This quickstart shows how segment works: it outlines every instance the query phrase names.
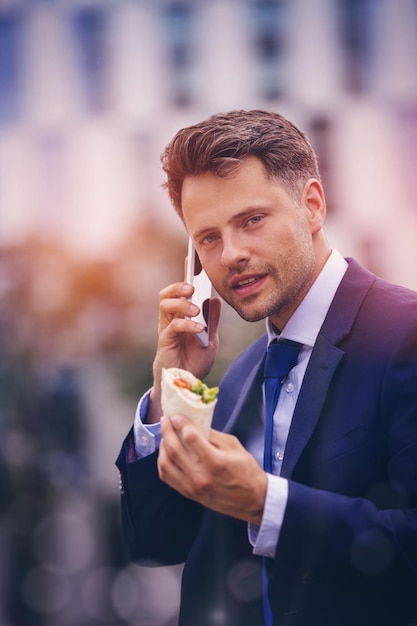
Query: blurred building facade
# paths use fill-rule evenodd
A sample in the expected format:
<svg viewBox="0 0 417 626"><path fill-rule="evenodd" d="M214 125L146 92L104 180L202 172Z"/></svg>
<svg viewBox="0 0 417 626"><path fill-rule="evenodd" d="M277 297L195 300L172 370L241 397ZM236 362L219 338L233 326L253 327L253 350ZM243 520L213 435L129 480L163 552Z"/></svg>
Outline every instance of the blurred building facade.
<svg viewBox="0 0 417 626"><path fill-rule="evenodd" d="M333 245L388 279L417 289L417 0L0 0L0 352L0 508L0 626L89 626L94 625L175 626L180 570L132 568L121 541L118 509L117 477L113 463L122 439L132 423L136 400L149 384L152 356L156 341L158 290L181 275L186 236L163 190L159 154L176 130L221 110L236 108L269 108L284 113L308 133L318 154L328 201L328 237ZM214 383L233 354L259 331L257 326L240 325L226 308L222 322L222 341Z"/></svg>
<svg viewBox="0 0 417 626"><path fill-rule="evenodd" d="M355 254L389 278L416 287L415 268L417 123L417 0L0 0L0 241L14 241L29 232L46 232L85 254L105 254L124 238L132 225L150 214L174 229L181 229L160 187L159 152L178 128L222 109L256 107L277 109L293 119L310 134L319 155L329 201L329 229L343 252Z"/></svg>

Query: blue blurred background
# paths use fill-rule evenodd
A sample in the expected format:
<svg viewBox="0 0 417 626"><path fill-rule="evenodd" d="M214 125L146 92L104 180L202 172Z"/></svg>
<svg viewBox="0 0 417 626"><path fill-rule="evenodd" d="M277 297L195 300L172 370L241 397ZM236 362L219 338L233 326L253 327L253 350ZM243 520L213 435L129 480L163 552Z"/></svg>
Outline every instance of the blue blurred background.
<svg viewBox="0 0 417 626"><path fill-rule="evenodd" d="M354 256L370 269L395 282L417 289L417 0L0 0L0 626L176 626L180 567L147 569L130 564L121 536L118 505L118 477L113 461L132 422L137 400L148 387L156 338L158 291L182 275L187 238L163 190L159 154L176 130L217 112L234 108L269 108L285 114L308 133L317 151L328 199L328 240L344 254ZM216 382L233 356L262 331L262 325L245 325L225 306L221 328L221 349L211 380Z"/></svg>

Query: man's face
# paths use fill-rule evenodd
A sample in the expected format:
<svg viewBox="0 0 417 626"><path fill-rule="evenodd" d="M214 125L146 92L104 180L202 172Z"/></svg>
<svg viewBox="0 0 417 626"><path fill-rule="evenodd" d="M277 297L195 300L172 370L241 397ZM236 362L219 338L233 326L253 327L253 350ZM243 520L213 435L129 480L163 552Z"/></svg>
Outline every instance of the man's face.
<svg viewBox="0 0 417 626"><path fill-rule="evenodd" d="M309 289L315 277L315 257L313 241L314 228L312 213L305 196L297 203L290 197L282 185L268 178L261 161L254 157L248 157L233 177L225 179L208 172L198 176L188 177L184 180L182 191L182 206L185 225L194 242L202 264L218 293L247 321L255 321L268 317L281 330Z"/></svg>

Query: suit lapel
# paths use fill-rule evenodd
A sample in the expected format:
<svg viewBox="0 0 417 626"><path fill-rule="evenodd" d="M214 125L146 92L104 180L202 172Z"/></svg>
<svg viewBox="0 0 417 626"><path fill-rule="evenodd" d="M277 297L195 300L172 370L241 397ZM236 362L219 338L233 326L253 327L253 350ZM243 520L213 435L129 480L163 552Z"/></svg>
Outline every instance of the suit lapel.
<svg viewBox="0 0 417 626"><path fill-rule="evenodd" d="M375 280L375 276L360 266L354 261L349 259L349 267L337 291L322 327L317 338L304 378L294 413L287 441L281 473L284 477L290 477L299 458L312 435L321 414L333 376L345 352L337 344L350 333L356 317L366 295Z"/></svg>
<svg viewBox="0 0 417 626"><path fill-rule="evenodd" d="M244 381L235 406L225 427L224 432L230 433L233 432L244 439L246 431L250 427L250 423L256 414L260 415L262 408L263 365L265 356L265 350L264 348L262 357L256 360L252 368Z"/></svg>
<svg viewBox="0 0 417 626"><path fill-rule="evenodd" d="M281 475L285 477L290 477L297 461L313 433L319 419L333 375L342 357L344 352L330 343L327 339L319 335L310 359L293 416L286 446Z"/></svg>

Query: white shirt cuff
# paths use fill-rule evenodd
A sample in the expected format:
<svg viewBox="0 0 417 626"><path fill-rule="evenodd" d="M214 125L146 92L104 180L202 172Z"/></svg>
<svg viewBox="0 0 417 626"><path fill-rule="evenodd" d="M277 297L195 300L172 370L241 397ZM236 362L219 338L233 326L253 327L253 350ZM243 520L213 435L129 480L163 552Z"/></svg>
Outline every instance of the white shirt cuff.
<svg viewBox="0 0 417 626"><path fill-rule="evenodd" d="M160 423L148 424L144 425L143 421L146 417L149 404L149 397L151 390L149 390L140 400L136 411L134 423L134 429L135 451L139 459L151 454L159 447L161 438L160 427Z"/></svg>
<svg viewBox="0 0 417 626"><path fill-rule="evenodd" d="M264 510L261 525L248 524L248 534L249 540L253 548L253 554L274 558L288 498L288 483L286 479L267 473L267 491Z"/></svg>

